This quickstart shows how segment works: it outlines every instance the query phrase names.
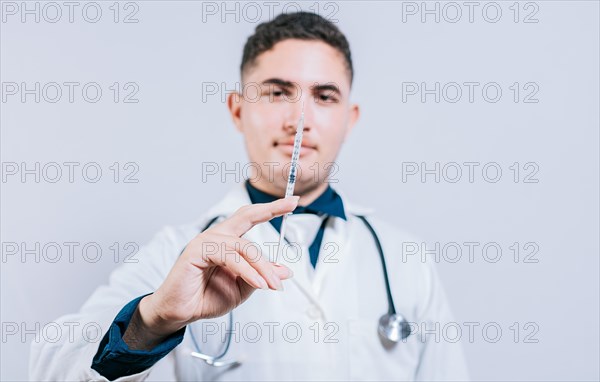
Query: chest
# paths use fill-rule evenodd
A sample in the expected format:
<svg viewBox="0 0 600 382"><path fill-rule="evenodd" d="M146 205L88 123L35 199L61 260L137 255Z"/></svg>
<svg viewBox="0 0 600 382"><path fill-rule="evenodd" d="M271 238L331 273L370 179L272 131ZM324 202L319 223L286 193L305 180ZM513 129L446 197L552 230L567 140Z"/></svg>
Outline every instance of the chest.
<svg viewBox="0 0 600 382"><path fill-rule="evenodd" d="M198 322L188 328L184 341L176 350L177 373L184 379L235 380L385 379L406 380L413 379L421 347L416 337L390 347L378 337L377 328L378 318L388 310L383 272L377 249L369 232L355 222L342 227L331 226L325 231L316 268L311 265L305 248L290 248L277 260L293 270L294 278L284 281L284 292L258 290L244 303L234 310L231 325L228 315L214 320ZM241 366L230 369L215 368L188 355L195 347L191 340L190 327L203 353L212 355L221 354L229 344L224 360L240 360ZM245 237L260 246L264 254L276 254L277 233L264 226L254 230Z"/></svg>

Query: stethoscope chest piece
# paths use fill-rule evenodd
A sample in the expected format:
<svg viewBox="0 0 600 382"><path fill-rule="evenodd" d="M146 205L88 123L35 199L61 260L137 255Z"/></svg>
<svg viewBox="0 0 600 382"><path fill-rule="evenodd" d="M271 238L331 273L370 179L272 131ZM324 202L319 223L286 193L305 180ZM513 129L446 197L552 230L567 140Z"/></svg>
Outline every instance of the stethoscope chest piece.
<svg viewBox="0 0 600 382"><path fill-rule="evenodd" d="M386 339L395 343L405 339L411 334L411 329L409 324L405 318L401 314L387 313L380 317L378 328L378 331L381 336Z"/></svg>

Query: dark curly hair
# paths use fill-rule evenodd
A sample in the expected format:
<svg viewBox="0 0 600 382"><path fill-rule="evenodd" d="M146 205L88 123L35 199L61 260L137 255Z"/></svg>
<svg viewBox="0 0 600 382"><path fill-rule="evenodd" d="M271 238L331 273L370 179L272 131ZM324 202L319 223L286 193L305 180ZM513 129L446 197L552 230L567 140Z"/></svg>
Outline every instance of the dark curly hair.
<svg viewBox="0 0 600 382"><path fill-rule="evenodd" d="M353 68L350 47L345 35L330 21L314 13L306 12L296 12L287 14L285 13L279 15L271 21L262 23L257 26L254 34L249 37L244 47L242 60L240 68L241 73L254 65L257 57L264 52L269 50L277 43L286 39L319 40L324 42L336 49L342 54L345 60L351 83L353 79Z"/></svg>

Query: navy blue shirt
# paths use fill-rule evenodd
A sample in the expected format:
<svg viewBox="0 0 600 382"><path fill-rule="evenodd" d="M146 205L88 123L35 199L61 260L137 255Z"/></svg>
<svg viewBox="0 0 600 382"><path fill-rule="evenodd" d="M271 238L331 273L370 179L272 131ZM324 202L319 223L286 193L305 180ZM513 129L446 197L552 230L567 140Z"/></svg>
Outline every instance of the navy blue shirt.
<svg viewBox="0 0 600 382"><path fill-rule="evenodd" d="M122 338L140 301L145 295L133 300L126 305L118 314L100 343L99 349L94 358L92 364L92 368L108 379L113 380L123 376L133 375L143 371L152 366L171 351L183 340L185 327L174 333L168 337L161 343L154 348L148 351L142 350L131 350Z"/></svg>

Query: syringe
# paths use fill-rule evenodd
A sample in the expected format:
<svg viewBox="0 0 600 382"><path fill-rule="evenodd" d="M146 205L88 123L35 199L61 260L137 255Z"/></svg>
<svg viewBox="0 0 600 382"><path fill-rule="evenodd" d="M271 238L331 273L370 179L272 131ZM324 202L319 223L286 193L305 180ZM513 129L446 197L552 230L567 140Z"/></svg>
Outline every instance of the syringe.
<svg viewBox="0 0 600 382"><path fill-rule="evenodd" d="M304 126L304 103L303 101L301 115L298 123L294 141L294 145L287 184L285 195L284 197L293 196L293 193L296 180L297 165L302 142ZM292 213L288 213L283 215L282 221L280 229L280 234L277 255L274 262L277 263L283 248L283 242L285 238L285 232L287 216Z"/></svg>

